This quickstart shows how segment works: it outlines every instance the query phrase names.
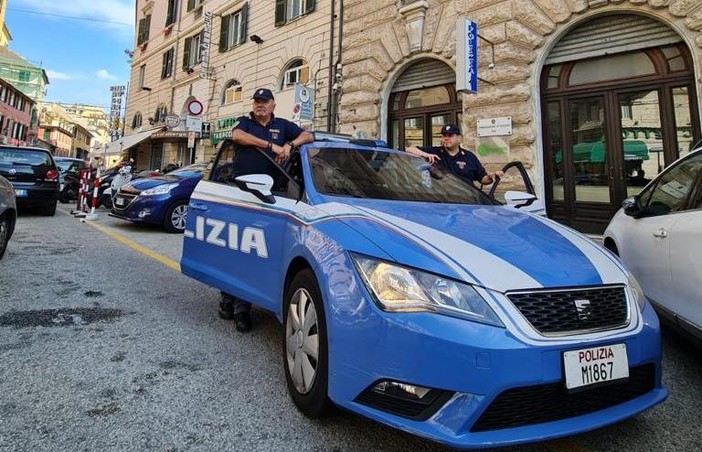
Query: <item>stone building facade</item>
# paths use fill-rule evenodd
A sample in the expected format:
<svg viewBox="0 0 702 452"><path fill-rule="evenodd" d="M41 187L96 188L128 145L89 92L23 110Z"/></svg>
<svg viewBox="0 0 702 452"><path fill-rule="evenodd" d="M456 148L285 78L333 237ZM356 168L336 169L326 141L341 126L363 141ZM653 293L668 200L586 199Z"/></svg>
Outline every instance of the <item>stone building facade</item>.
<svg viewBox="0 0 702 452"><path fill-rule="evenodd" d="M135 157L138 169L159 169L170 163L186 163L209 159L218 141L229 136L236 119L250 111L252 93L259 87L269 88L274 92L276 100L276 115L297 121L306 128L326 128L331 88L329 68L338 60L338 20L334 19L334 2L309 0L280 0L276 2L261 2L234 0L137 0L136 5L136 32L125 120L125 136L109 146ZM298 101L301 86L313 95L304 97L309 104ZM303 104L305 114L294 116L295 103Z"/></svg>
<svg viewBox="0 0 702 452"><path fill-rule="evenodd" d="M380 0L372 2L349 0L344 2L341 101L339 120L341 132L384 138L397 148L407 144L437 144L441 123L459 121L465 146L473 149L498 147L502 152L478 154L491 169L498 169L508 161L522 160L540 198L546 200L549 216L584 231L601 232L621 202L700 139L700 91L702 87L702 3L698 0ZM467 18L478 24L478 93L455 93L457 18ZM490 144L478 135L478 120L511 118L511 133Z"/></svg>

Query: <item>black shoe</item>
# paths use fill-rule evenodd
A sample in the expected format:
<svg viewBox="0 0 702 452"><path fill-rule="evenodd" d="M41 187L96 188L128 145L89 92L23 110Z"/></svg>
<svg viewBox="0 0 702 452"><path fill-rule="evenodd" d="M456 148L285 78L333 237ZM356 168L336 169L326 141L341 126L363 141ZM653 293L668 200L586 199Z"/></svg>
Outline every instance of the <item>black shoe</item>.
<svg viewBox="0 0 702 452"><path fill-rule="evenodd" d="M234 301L229 298L223 298L220 302L219 307L218 314L221 319L226 320L231 320L235 318L234 309Z"/></svg>
<svg viewBox="0 0 702 452"><path fill-rule="evenodd" d="M243 312L233 315L236 330L240 332L249 332L252 328L252 323L249 312Z"/></svg>

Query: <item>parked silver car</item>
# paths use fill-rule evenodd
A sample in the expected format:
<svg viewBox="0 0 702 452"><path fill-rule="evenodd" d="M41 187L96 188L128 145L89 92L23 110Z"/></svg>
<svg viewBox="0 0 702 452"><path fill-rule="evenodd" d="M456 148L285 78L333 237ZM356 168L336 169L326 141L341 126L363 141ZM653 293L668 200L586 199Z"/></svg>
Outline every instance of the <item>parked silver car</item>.
<svg viewBox="0 0 702 452"><path fill-rule="evenodd" d="M12 184L8 180L1 176L0 177L0 259L2 259L10 239L13 233L17 216L17 212L15 194Z"/></svg>

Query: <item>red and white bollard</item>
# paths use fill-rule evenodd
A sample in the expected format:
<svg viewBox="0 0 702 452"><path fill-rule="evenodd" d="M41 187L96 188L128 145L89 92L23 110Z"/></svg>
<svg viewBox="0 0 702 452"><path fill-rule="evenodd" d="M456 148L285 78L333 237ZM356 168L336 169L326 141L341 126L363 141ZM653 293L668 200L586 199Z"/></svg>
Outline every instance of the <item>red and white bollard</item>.
<svg viewBox="0 0 702 452"><path fill-rule="evenodd" d="M99 186L100 186L100 170L98 167L96 171L96 176L94 182L92 199L90 212L86 215L85 220L97 220L98 216L95 212L97 207Z"/></svg>

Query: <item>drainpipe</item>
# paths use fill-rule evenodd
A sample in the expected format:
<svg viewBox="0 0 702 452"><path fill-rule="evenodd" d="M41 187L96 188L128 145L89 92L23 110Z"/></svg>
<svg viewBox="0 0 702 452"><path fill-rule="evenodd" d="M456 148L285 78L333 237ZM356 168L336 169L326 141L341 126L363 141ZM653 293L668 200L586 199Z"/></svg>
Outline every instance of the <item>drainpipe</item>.
<svg viewBox="0 0 702 452"><path fill-rule="evenodd" d="M336 62L333 69L335 81L341 80L341 77L337 77L337 73L341 68L342 55L343 33L344 9L343 0L339 0L340 5L339 8L339 26L338 49L338 54ZM339 95L340 87L333 94L333 110L332 124L333 130L335 133L337 126Z"/></svg>
<svg viewBox="0 0 702 452"><path fill-rule="evenodd" d="M334 35L335 9L336 1L332 0L331 4L330 27L329 66L328 86L327 109L327 132L331 132L332 122L332 115L333 103L332 98L333 90L332 90L334 75L333 65Z"/></svg>

